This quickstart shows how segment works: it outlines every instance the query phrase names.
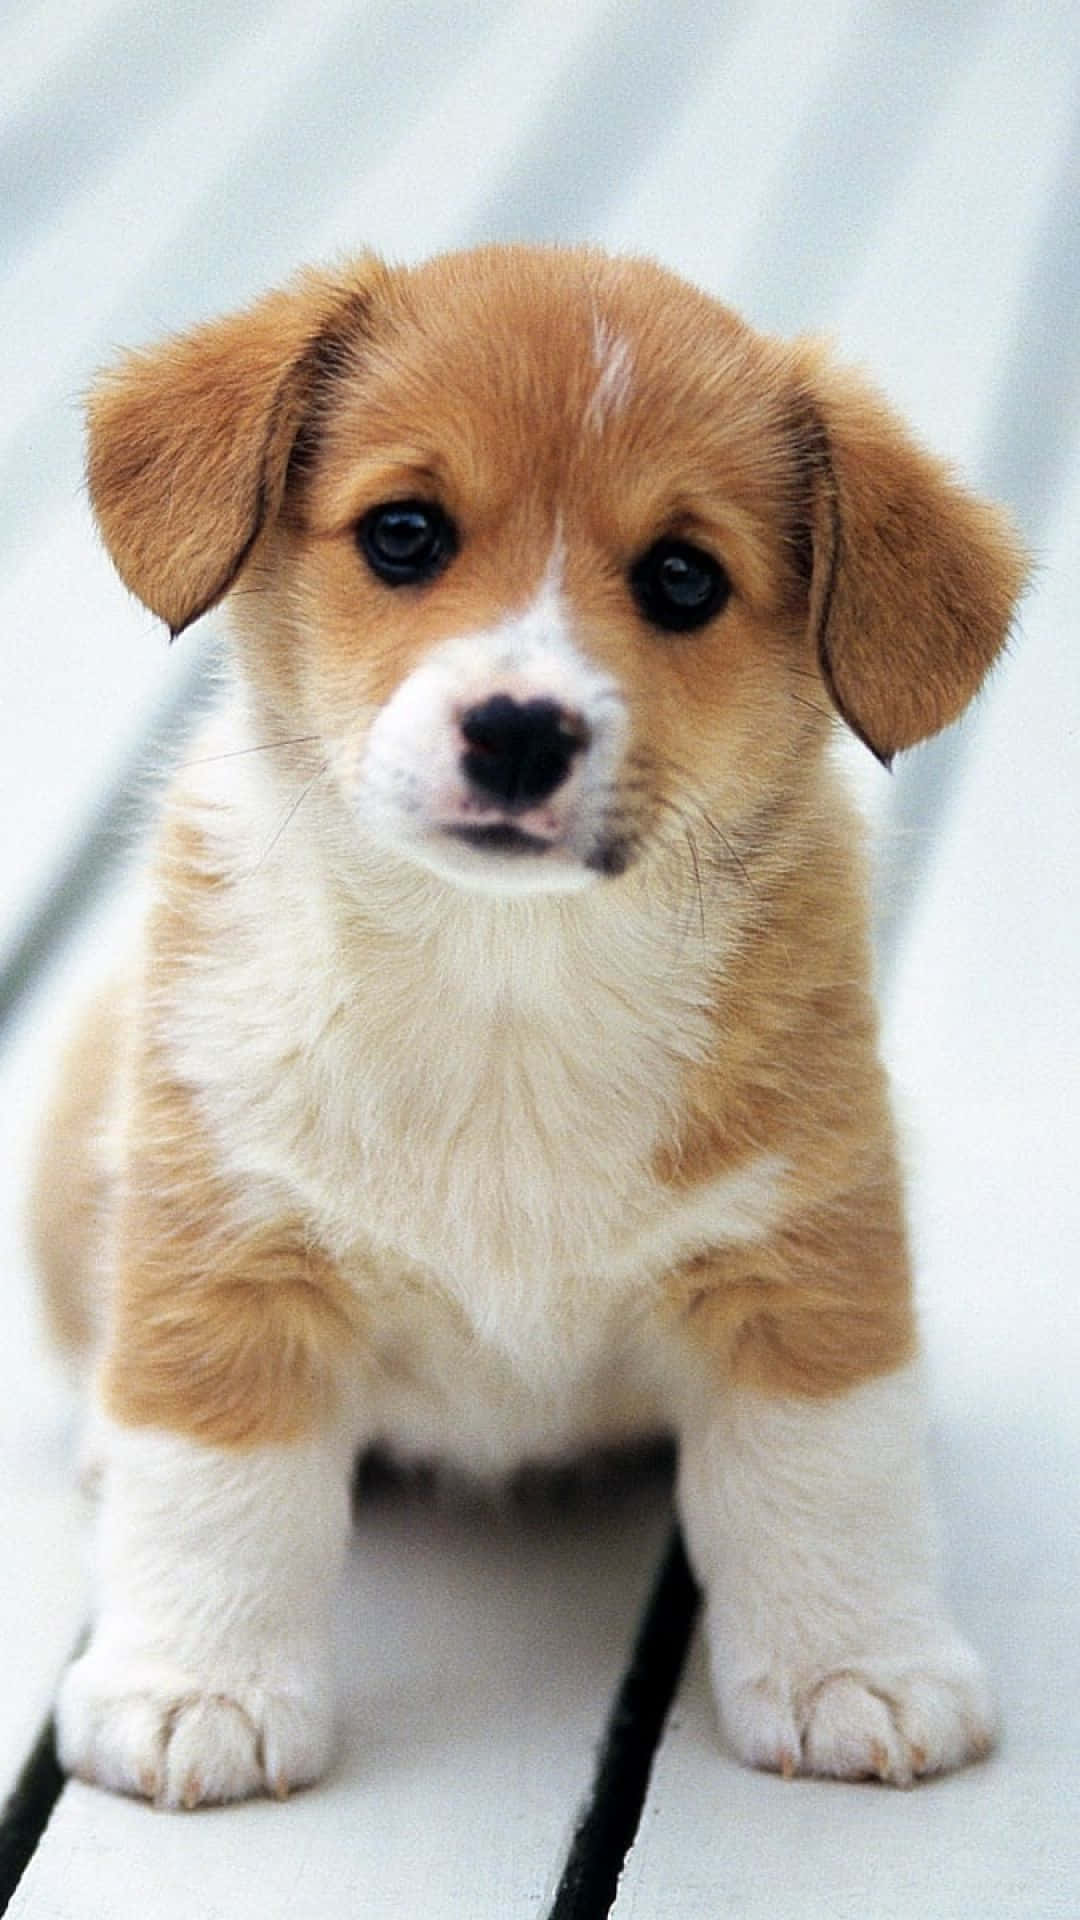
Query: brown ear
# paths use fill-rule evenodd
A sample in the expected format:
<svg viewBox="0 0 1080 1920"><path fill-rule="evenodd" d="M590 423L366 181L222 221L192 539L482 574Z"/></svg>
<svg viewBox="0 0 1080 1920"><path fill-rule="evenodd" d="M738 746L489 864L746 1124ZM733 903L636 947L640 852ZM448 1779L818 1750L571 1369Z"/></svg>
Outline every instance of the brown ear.
<svg viewBox="0 0 1080 1920"><path fill-rule="evenodd" d="M807 437L811 475L811 583L810 634L828 691L841 716L882 762L951 723L968 703L1001 649L1027 572L1027 558L1007 515L966 493L950 476L945 466L919 449L889 408L858 379L834 371L814 349L806 353L806 397L812 422Z"/></svg>
<svg viewBox="0 0 1080 1920"><path fill-rule="evenodd" d="M383 270L367 258L339 276L307 274L283 290L268 295L247 310L127 357L100 378L90 397L88 475L91 500L108 550L124 582L176 634L221 599L236 579L259 534L280 508L296 437L318 401L318 388L353 338L365 329L372 286Z"/></svg>

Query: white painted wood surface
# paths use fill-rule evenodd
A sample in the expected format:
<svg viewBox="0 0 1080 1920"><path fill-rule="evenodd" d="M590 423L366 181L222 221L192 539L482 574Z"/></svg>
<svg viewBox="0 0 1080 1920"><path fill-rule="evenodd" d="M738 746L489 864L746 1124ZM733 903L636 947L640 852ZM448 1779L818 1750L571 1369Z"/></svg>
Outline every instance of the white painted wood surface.
<svg viewBox="0 0 1080 1920"><path fill-rule="evenodd" d="M66 1790L47 1835L9 1910L13 1920L142 1920L230 1920L250 1910L269 1920L320 1920L361 1914L373 1920L455 1920L540 1914L549 1906L592 1773L595 1746L624 1663L668 1520L666 1503L638 1489L633 1496L570 1516L455 1515L408 1502L376 1508L358 1524L339 1624L339 1673L345 1709L340 1756L326 1784L283 1805L261 1800L199 1818L166 1814L75 1784Z"/></svg>
<svg viewBox="0 0 1080 1920"><path fill-rule="evenodd" d="M247 298L303 260L368 243L404 258L479 238L585 239L654 253L771 327L828 327L842 353L864 362L932 444L1015 503L1044 561L1013 666L943 757L917 756L892 786L859 761L896 873L912 870L910 841L951 758L964 770L893 981L890 1052L921 1136L914 1204L941 1410L943 1486L960 1607L1001 1675L1010 1733L992 1766L910 1797L770 1782L718 1757L698 1669L688 1679L616 1911L676 1919L718 1912L1071 1914L1080 1865L1062 1786L1077 1769L1076 1552L1064 1513L1076 1510L1077 1433L1068 1384L1076 1374L1076 668L1080 287L1076 218L1080 25L1071 0L902 6L883 0L731 0L336 0L145 9L131 0L50 0L0 21L0 274L6 337L0 376L0 957L189 661L114 582L80 497L78 393L107 352ZM361 1540L342 1616L349 1711L344 1764L330 1785L291 1804L175 1820L71 1788L12 1910L25 1917L143 1914L543 1914L658 1540L649 1499L592 1522L554 1521L549 1533L385 1511ZM0 1359L0 1794L26 1752L82 1613L84 1526L69 1472L70 1409L47 1378L16 1208L32 1119L69 995L113 935L107 910L42 986L0 1054L0 1248L8 1294Z"/></svg>

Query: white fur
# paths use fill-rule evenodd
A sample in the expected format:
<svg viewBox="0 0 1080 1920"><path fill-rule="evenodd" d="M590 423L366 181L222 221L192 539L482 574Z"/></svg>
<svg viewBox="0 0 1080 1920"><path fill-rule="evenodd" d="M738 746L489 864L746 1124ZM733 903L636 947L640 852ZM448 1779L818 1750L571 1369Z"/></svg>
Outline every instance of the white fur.
<svg viewBox="0 0 1080 1920"><path fill-rule="evenodd" d="M177 1073L201 1093L206 1123L246 1205L262 1219L298 1206L364 1298L385 1353L418 1355L408 1369L378 1368L363 1388L382 1435L408 1451L437 1448L484 1470L532 1451L559 1452L594 1436L666 1417L653 1389L644 1323L661 1274L706 1246L759 1239L783 1218L786 1167L767 1154L688 1194L659 1180L652 1159L670 1133L686 1070L709 1042L709 972L692 938L680 968L670 964L679 922L642 916L603 887L554 901L488 897L445 883L366 840L353 823L342 871L332 861L343 825L334 815L336 784L324 783L257 864L251 850L269 842L283 803L263 759L241 756L211 767L212 801L190 799L216 860L245 878L218 896L216 938L159 1011Z"/></svg>
<svg viewBox="0 0 1080 1920"><path fill-rule="evenodd" d="M358 752L349 738L338 753L338 775L363 831L459 883L498 893L576 890L594 878L585 863L604 827L610 788L628 732L624 701L615 681L586 659L575 645L560 590L558 542L543 581L529 605L489 629L455 638L434 649L403 681L375 718ZM590 738L562 785L544 802L514 817L517 826L547 844L549 850L537 859L500 858L471 849L448 837L452 827L489 824L504 817L498 804L473 791L463 773L460 718L468 709L499 693L519 701L548 698L585 723Z"/></svg>
<svg viewBox="0 0 1080 1920"><path fill-rule="evenodd" d="M724 1175L675 1194L657 1193L653 1220L636 1235L627 1255L627 1272L653 1270L658 1274L668 1272L690 1257L718 1247L761 1242L781 1226L785 1213L784 1183L792 1169L781 1154L759 1153Z"/></svg>
<svg viewBox="0 0 1080 1920"><path fill-rule="evenodd" d="M97 1621L89 1646L64 1675L57 1709L58 1747L63 1766L90 1779L176 1807L230 1799L265 1790L280 1794L321 1774L330 1752L333 1719L329 1664L329 1611L341 1566L348 1521L347 1478L350 1449L337 1437L250 1452L222 1451L152 1430L127 1430L104 1422L104 1499L99 1536Z"/></svg>
<svg viewBox="0 0 1080 1920"><path fill-rule="evenodd" d="M932 1520L924 1467L922 1396L917 1370L910 1368L829 1401L778 1400L751 1392L714 1393L687 1418L681 1438L680 1497L691 1555L708 1596L707 1619L715 1693L726 1734L740 1756L758 1766L852 1777L875 1776L906 1785L917 1774L939 1771L986 1751L993 1733L993 1713L978 1660L950 1623L938 1597Z"/></svg>
<svg viewBox="0 0 1080 1920"><path fill-rule="evenodd" d="M593 338L593 358L599 372L586 414L586 426L595 431L601 430L607 421L619 415L628 403L632 387L633 356L629 343L624 337L614 333L608 322L595 315Z"/></svg>

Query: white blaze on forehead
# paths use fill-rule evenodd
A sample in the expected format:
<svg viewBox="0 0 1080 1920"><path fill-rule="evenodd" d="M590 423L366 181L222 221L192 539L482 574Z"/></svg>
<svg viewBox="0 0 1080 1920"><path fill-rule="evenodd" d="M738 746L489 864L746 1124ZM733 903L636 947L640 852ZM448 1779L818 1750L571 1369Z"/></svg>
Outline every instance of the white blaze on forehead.
<svg viewBox="0 0 1080 1920"><path fill-rule="evenodd" d="M631 349L626 339L616 333L604 319L594 315L593 330L593 359L598 371L598 377L586 414L586 425L599 431L608 419L617 416L624 408L629 396L633 366Z"/></svg>
<svg viewBox="0 0 1080 1920"><path fill-rule="evenodd" d="M493 627L478 633L472 643L482 651L486 670L514 672L531 666L541 657L549 663L554 659L581 658L570 637L570 624L563 596L565 548L561 522L557 522L552 546L544 572L532 598Z"/></svg>

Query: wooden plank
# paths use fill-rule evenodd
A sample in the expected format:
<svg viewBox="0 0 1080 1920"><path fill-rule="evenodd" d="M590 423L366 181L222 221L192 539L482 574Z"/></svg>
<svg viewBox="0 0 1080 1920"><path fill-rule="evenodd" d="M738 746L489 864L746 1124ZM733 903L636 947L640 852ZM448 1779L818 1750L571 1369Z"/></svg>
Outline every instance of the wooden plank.
<svg viewBox="0 0 1080 1920"><path fill-rule="evenodd" d="M13 1920L138 1920L149 1911L163 1920L189 1920L195 1887L201 1920L258 1912L265 1920L422 1914L429 1920L542 1914L551 1898L591 1776L598 1740L669 1521L666 1498L642 1487L624 1498L560 1515L454 1511L393 1501L373 1507L359 1522L339 1624L339 1665L344 1705L342 1749L330 1779L284 1806L263 1800L193 1817L168 1815L73 1783L65 1790L46 1837L9 1910Z"/></svg>

